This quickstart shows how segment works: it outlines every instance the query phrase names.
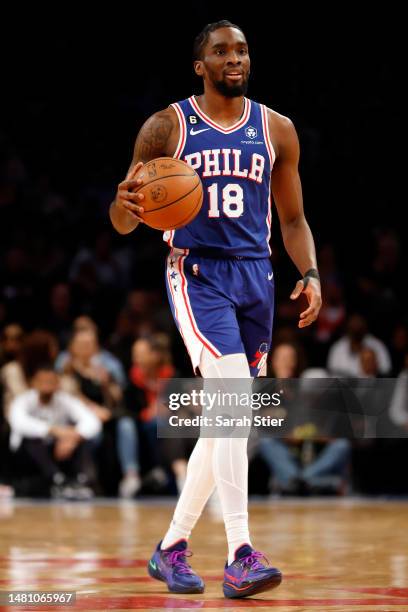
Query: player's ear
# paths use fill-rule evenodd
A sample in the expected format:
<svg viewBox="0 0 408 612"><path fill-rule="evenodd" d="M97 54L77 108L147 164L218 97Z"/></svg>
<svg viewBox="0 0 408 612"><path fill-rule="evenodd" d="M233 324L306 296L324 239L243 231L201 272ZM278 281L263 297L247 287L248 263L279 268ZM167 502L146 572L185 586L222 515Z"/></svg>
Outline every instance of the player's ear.
<svg viewBox="0 0 408 612"><path fill-rule="evenodd" d="M197 76L203 76L204 71L203 70L203 62L201 61L194 61L194 70Z"/></svg>

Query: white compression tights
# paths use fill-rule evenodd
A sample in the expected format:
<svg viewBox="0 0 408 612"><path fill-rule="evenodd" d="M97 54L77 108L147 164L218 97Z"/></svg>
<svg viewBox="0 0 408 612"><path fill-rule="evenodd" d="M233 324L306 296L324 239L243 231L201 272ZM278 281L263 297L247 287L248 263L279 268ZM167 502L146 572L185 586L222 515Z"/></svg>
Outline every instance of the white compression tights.
<svg viewBox="0 0 408 612"><path fill-rule="evenodd" d="M186 482L181 493L169 528L160 546L165 549L181 538L188 538L215 486L219 494L228 543L228 563L232 562L235 550L243 543L251 544L249 535L247 502L248 498L248 473L247 438L208 438L200 437L197 442L188 462ZM204 350L199 367L203 377L214 379L218 378L227 379L238 378L249 382L250 372L245 354L229 355L216 359Z"/></svg>

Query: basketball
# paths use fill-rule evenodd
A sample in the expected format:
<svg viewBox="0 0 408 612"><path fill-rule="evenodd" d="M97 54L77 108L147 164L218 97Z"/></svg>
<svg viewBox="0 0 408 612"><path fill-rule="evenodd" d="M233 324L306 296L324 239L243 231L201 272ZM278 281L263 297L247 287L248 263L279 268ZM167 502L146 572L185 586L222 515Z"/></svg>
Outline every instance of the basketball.
<svg viewBox="0 0 408 612"><path fill-rule="evenodd" d="M153 160L145 164L133 178L143 180L143 185L133 191L137 193L143 193L145 198L141 203L145 210L139 214L146 224L154 229L165 230L170 230L183 227L193 220L200 210L203 199L203 188L200 178L193 168L180 160L168 157L161 157Z"/></svg>

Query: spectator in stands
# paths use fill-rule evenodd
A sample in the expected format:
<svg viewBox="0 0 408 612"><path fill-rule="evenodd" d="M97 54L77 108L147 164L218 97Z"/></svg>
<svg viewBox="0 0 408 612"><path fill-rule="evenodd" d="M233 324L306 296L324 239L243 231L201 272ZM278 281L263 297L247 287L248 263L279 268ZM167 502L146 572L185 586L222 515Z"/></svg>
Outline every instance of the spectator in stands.
<svg viewBox="0 0 408 612"><path fill-rule="evenodd" d="M0 335L0 367L1 367L10 362L16 360L19 356L24 335L24 332L20 324L14 323L10 323L3 328Z"/></svg>
<svg viewBox="0 0 408 612"><path fill-rule="evenodd" d="M294 341L283 341L280 343L275 344L269 359L268 369L272 377L285 379L286 378L298 378L305 367L305 359L303 347L298 344Z"/></svg>
<svg viewBox="0 0 408 612"><path fill-rule="evenodd" d="M163 333L156 333L135 341L132 352L133 364L130 373L130 385L127 395L128 410L138 421L140 432L148 446L151 462L153 469L145 481L157 481L157 485L164 485L166 478L163 472L163 466L170 469L175 479L178 490L181 490L186 475L187 463L192 447L188 439L157 440L157 397L167 379L173 378L177 375L172 362L169 336Z"/></svg>
<svg viewBox="0 0 408 612"><path fill-rule="evenodd" d="M308 440L302 441L302 436L298 433L293 432L293 439L261 438L258 445L259 453L270 469L273 475L271 489L288 494L297 494L307 492L340 492L344 484L344 479L350 455L350 442L344 439L333 440L323 445L323 449L317 454ZM272 376L279 379L296 378L301 374L302 349L294 343L284 343L274 347L270 357L270 367ZM327 372L323 370L319 372L320 377L327 377ZM299 405L294 407L299 410Z"/></svg>
<svg viewBox="0 0 408 612"><path fill-rule="evenodd" d="M391 400L389 408L389 416L393 424L398 427L408 431L408 351L405 355L405 361L404 368L397 377L396 385Z"/></svg>
<svg viewBox="0 0 408 612"><path fill-rule="evenodd" d="M59 378L51 365L38 366L31 381L31 388L14 399L10 406L9 422L11 429L10 445L13 451L19 451L26 459L25 465L33 466L48 486L52 496L84 499L92 496L92 490L87 486L86 465L90 461L89 448L86 443L100 432L100 422L82 401L59 389Z"/></svg>
<svg viewBox="0 0 408 612"><path fill-rule="evenodd" d="M366 347L363 346L360 351L359 358L360 356L361 377L370 378L376 378L380 376L377 354L372 348Z"/></svg>
<svg viewBox="0 0 408 612"><path fill-rule="evenodd" d="M15 491L9 486L10 476L10 461L8 445L9 445L9 429L4 417L2 398L0 395L0 498L12 497Z"/></svg>
<svg viewBox="0 0 408 612"><path fill-rule="evenodd" d="M392 333L390 350L391 352L393 367L393 375L397 376L405 366L404 365L405 357L408 352L408 326L405 322L400 322L395 325Z"/></svg>
<svg viewBox="0 0 408 612"><path fill-rule="evenodd" d="M5 484L0 483L0 500L3 499L8 499L14 496L14 491L13 487L10 486Z"/></svg>
<svg viewBox="0 0 408 612"><path fill-rule="evenodd" d="M335 375L359 377L363 375L360 357L361 348L366 347L370 348L375 352L378 363L379 372L383 375L388 375L391 371L391 361L389 351L383 342L368 332L366 320L360 314L352 314L347 321L347 334L333 344L328 355L327 367L330 372Z"/></svg>
<svg viewBox="0 0 408 612"><path fill-rule="evenodd" d="M63 386L84 401L104 425L104 435L114 435L123 478L119 486L119 492L122 497L131 497L140 489L140 480L135 462L129 462L126 453L127 448L137 446L137 433L130 430L123 412L123 393L121 387L97 357L100 352L96 333L93 328L85 327L75 332L69 345L68 358L65 362L64 369Z"/></svg>
<svg viewBox="0 0 408 612"><path fill-rule="evenodd" d="M98 332L97 326L91 318L85 315L81 315L75 319L72 327L74 336L77 332L89 330L94 337L97 345L92 352L92 364L96 367L100 365L110 374L114 381L120 385L122 389L126 386L126 376L121 362L111 353L99 345ZM63 371L65 365L70 358L69 351L65 350L58 355L56 362L56 367L57 371Z"/></svg>
<svg viewBox="0 0 408 612"><path fill-rule="evenodd" d="M98 355L99 349L98 341L95 331L88 328L75 332L69 344L68 356L63 367L63 373L66 375L63 382L66 389L78 395L99 415L102 420L108 420L122 399L122 391L120 386L113 378L108 370L94 358Z"/></svg>
<svg viewBox="0 0 408 612"><path fill-rule="evenodd" d="M0 371L1 382L3 387L3 408L6 416L7 416L10 403L18 394L24 392L28 387L28 382L32 377L40 364L45 363L53 363L58 353L58 347L56 339L52 334L44 330L36 330L24 337L19 354L14 360L8 362Z"/></svg>
<svg viewBox="0 0 408 612"><path fill-rule="evenodd" d="M353 420L353 428L357 438L374 440L377 436L382 437L378 426L383 420L383 416L387 416L387 407L390 401L392 392L392 387L388 383L393 381L376 384L374 379L380 379L385 377L380 373L377 354L371 347L363 346L360 351L359 356L361 370L361 374L358 379L354 383L353 391L360 404L361 413L355 412Z"/></svg>

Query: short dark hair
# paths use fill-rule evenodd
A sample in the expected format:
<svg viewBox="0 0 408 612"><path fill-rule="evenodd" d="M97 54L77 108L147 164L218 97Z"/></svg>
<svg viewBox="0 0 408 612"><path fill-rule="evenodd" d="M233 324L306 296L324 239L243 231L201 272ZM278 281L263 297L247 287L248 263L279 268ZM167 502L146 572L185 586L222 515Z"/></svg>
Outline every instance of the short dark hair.
<svg viewBox="0 0 408 612"><path fill-rule="evenodd" d="M200 60L202 56L202 51L208 40L210 33L211 33L221 28L228 27L237 29L244 34L242 28L234 24L227 20L222 20L217 22L211 23L206 25L203 29L196 37L194 41L193 50L193 61Z"/></svg>
<svg viewBox="0 0 408 612"><path fill-rule="evenodd" d="M58 375L58 374L55 369L54 364L50 362L45 362L43 363L39 363L35 368L33 372L32 378L34 378L38 373L42 372L46 372L50 373L51 372L56 375Z"/></svg>

